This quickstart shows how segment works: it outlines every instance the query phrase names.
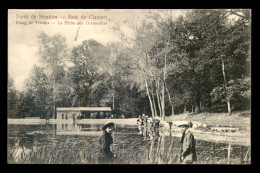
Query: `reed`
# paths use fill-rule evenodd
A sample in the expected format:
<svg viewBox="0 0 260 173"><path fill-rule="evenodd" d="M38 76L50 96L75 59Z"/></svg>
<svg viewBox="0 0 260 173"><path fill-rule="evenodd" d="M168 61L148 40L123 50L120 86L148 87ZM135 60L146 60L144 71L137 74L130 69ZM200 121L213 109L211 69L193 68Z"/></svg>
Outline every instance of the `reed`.
<svg viewBox="0 0 260 173"><path fill-rule="evenodd" d="M25 147L8 145L7 159L9 164L97 164L98 145L98 137L93 138L66 136L58 136L54 138L52 143L39 142L33 146L30 149ZM140 136L133 138L129 138L129 136L122 134L116 134L116 143L111 147L114 154L118 155L113 162L115 164L179 164L179 152L181 145L178 141L171 137L158 139L153 141L149 140L145 140ZM214 144L206 142L198 142L197 147L197 155L198 159L197 164L248 164L251 162L250 147L242 149L240 148L232 148L229 161L227 158L227 150L225 149L226 145Z"/></svg>

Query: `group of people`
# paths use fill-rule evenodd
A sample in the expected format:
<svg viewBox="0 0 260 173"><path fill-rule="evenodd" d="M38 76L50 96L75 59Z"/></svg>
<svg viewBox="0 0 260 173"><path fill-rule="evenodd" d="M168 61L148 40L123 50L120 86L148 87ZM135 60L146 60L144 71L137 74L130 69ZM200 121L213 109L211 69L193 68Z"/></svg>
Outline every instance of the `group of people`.
<svg viewBox="0 0 260 173"><path fill-rule="evenodd" d="M142 116L140 115L137 120L137 126L139 130L139 134L145 136L143 137L149 136L151 140L153 139L157 139L159 136L159 124L160 120L156 119L152 119L154 118L148 116L148 115L143 114Z"/></svg>
<svg viewBox="0 0 260 173"><path fill-rule="evenodd" d="M195 140L193 135L190 129L190 127L191 129L193 124L191 122L187 122L177 126L182 128L182 135L180 143L182 144L182 146L180 152L180 162L184 164L191 164L198 160L197 159L195 145ZM111 135L115 125L113 122L109 122L104 125L102 129L103 132L99 139L99 147L100 145L99 151L99 155L98 159L100 164L107 164L112 163L115 156L112 152L110 148L110 147L113 143L113 139ZM153 128L158 128L156 124ZM157 124L159 124L158 121Z"/></svg>

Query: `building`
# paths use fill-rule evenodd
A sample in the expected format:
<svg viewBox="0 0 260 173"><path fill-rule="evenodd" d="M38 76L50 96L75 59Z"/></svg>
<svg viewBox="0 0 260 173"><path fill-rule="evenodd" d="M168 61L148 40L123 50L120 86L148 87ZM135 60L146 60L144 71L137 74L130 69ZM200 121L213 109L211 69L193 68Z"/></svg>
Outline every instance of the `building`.
<svg viewBox="0 0 260 173"><path fill-rule="evenodd" d="M69 119L78 118L82 113L84 111L92 113L93 112L109 112L109 114L111 114L111 110L112 111L110 107L57 107L56 110L57 119L66 119L64 120Z"/></svg>

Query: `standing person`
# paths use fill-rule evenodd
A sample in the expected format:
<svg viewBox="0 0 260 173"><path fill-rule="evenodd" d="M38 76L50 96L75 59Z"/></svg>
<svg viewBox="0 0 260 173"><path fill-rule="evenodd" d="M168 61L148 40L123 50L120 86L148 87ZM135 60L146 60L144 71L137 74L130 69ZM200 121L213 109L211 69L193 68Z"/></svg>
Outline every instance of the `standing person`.
<svg viewBox="0 0 260 173"><path fill-rule="evenodd" d="M110 145L113 144L113 139L111 135L112 132L114 128L114 123L112 122L108 122L110 123L107 123L103 126L102 131L103 131L102 134L99 139L100 149L99 157L98 159L100 164L111 164L113 160L114 156L111 150L110 149Z"/></svg>
<svg viewBox="0 0 260 173"><path fill-rule="evenodd" d="M143 120L140 114L137 120L137 125L139 132L140 135L143 134Z"/></svg>
<svg viewBox="0 0 260 173"><path fill-rule="evenodd" d="M194 137L190 130L191 129L193 124L190 121L189 123L185 123L178 126L182 128L182 137L180 143L182 143L182 145L180 157L180 161L184 164L191 164L196 161L197 161L197 159L195 145L196 144L195 141Z"/></svg>
<svg viewBox="0 0 260 173"><path fill-rule="evenodd" d="M144 113L142 116L144 126L146 129L147 123L147 117Z"/></svg>
<svg viewBox="0 0 260 173"><path fill-rule="evenodd" d="M49 119L51 115L51 111L50 109L47 113L45 119L46 117L46 124L49 123Z"/></svg>
<svg viewBox="0 0 260 173"><path fill-rule="evenodd" d="M143 124L143 135L145 138L148 134L148 130L147 117L144 113L142 116Z"/></svg>

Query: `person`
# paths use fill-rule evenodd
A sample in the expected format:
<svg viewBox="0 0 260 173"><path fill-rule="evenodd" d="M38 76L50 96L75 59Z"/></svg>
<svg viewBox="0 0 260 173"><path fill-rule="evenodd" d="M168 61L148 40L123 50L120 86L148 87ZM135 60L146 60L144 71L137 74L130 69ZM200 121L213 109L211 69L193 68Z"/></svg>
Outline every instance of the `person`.
<svg viewBox="0 0 260 173"><path fill-rule="evenodd" d="M137 120L137 125L139 132L140 136L143 132L143 120L140 114Z"/></svg>
<svg viewBox="0 0 260 173"><path fill-rule="evenodd" d="M141 116L142 115L140 115L137 120L137 125L139 126L143 125L143 120Z"/></svg>
<svg viewBox="0 0 260 173"><path fill-rule="evenodd" d="M144 113L142 116L143 122L145 129L147 126L147 117Z"/></svg>
<svg viewBox="0 0 260 173"><path fill-rule="evenodd" d="M100 164L108 164L112 163L114 156L114 155L110 149L110 145L113 144L113 139L111 135L112 132L114 128L114 123L112 122L107 122L102 128L102 134L99 139L100 149L99 148L100 154L99 152L99 157L98 159Z"/></svg>
<svg viewBox="0 0 260 173"><path fill-rule="evenodd" d="M49 123L49 119L51 115L51 111L49 110L47 113L45 119L46 117L46 124Z"/></svg>
<svg viewBox="0 0 260 173"><path fill-rule="evenodd" d="M75 128L76 126L76 118L77 118L75 113L74 115L73 113L73 124Z"/></svg>
<svg viewBox="0 0 260 173"><path fill-rule="evenodd" d="M197 159L195 145L196 144L195 141L194 137L190 130L191 129L193 124L190 122L188 123L184 123L178 126L182 128L182 135L180 143L182 143L182 146L180 156L180 161L184 164L191 164L196 161L197 161Z"/></svg>

